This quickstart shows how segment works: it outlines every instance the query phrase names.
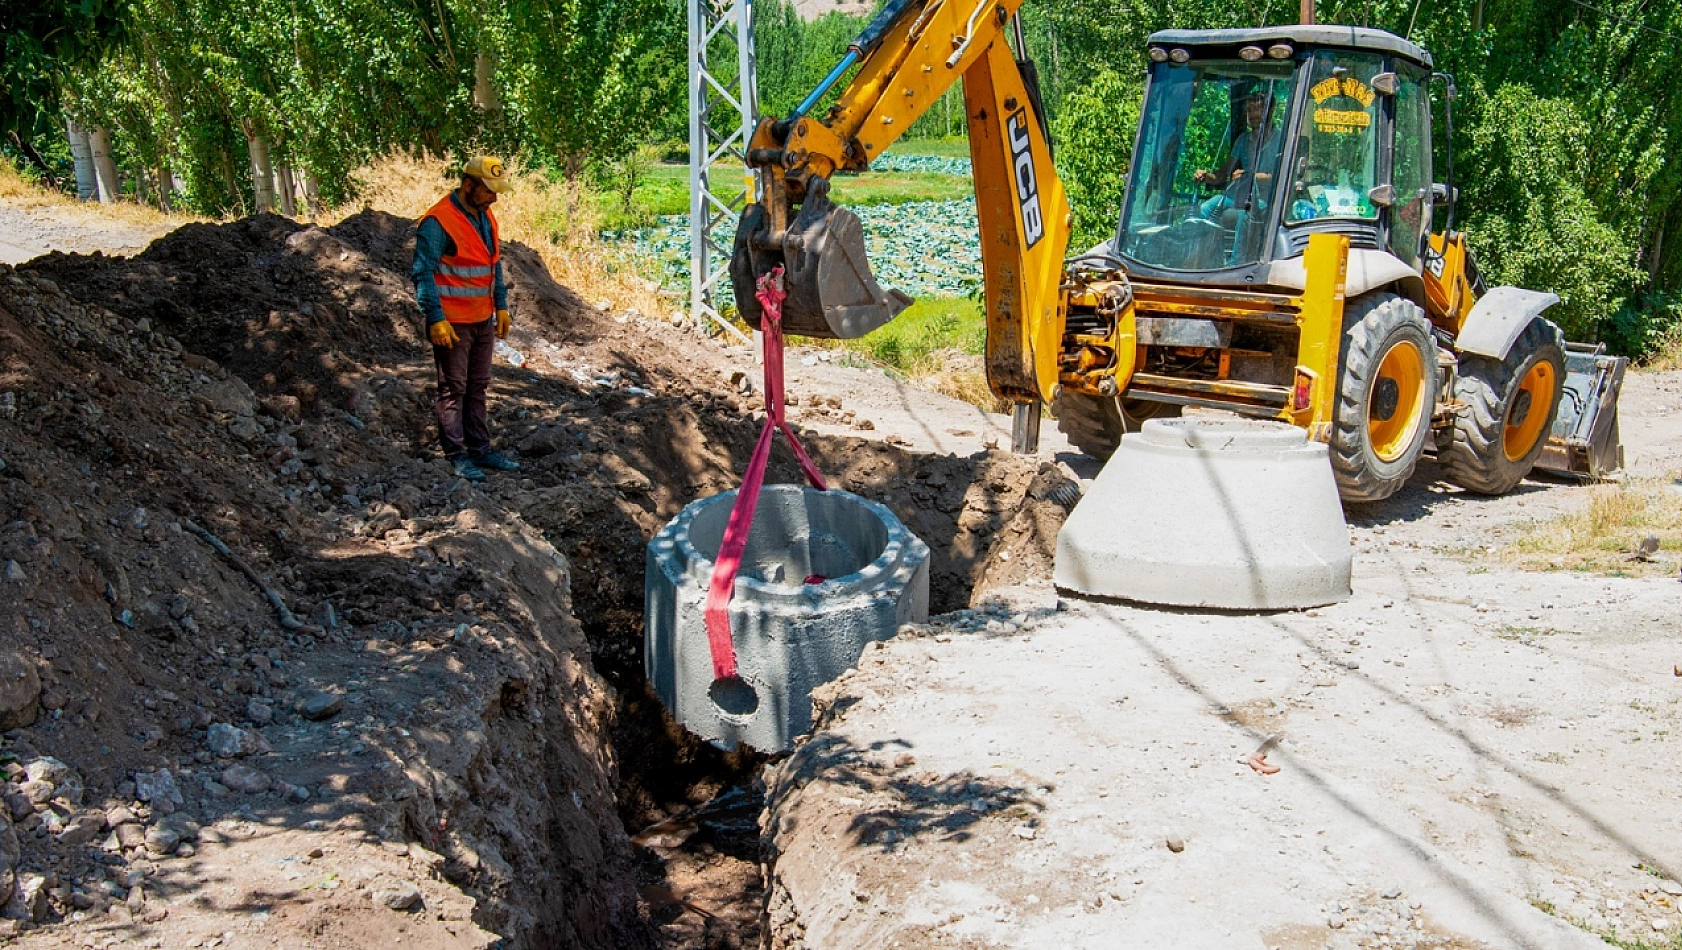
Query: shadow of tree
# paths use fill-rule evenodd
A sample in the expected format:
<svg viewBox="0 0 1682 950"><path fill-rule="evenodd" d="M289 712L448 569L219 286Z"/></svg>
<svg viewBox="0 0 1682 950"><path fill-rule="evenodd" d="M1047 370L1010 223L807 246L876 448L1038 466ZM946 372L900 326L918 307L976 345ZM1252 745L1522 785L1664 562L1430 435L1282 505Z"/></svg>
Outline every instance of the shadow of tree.
<svg viewBox="0 0 1682 950"><path fill-rule="evenodd" d="M815 783L864 795L866 803L854 813L847 828L853 843L887 852L906 839L917 838L962 842L970 839L978 822L1001 813L1032 826L1045 806L1033 789L985 777L966 771L940 777L929 772L913 775L894 765L889 755L911 748L901 740L884 740L861 747L833 732L820 732L795 750L778 769L770 795L774 808L776 800Z"/></svg>

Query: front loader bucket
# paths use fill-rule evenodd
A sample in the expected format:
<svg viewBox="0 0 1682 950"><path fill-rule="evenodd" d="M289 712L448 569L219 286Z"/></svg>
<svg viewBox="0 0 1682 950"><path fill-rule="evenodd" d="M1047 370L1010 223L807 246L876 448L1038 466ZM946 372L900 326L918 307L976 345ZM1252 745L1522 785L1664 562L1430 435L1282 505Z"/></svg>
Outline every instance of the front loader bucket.
<svg viewBox="0 0 1682 950"><path fill-rule="evenodd" d="M754 278L781 262L784 266L788 297L783 306L783 327L785 334L828 339L850 339L863 336L892 320L913 301L899 290L883 290L875 280L868 261L862 226L856 214L829 201L824 188L814 188L779 242L769 236L763 207L753 204L742 218L730 271L740 313L753 325L757 325L761 312L754 296Z"/></svg>
<svg viewBox="0 0 1682 950"><path fill-rule="evenodd" d="M1554 426L1548 444L1536 463L1537 468L1561 474L1598 478L1623 468L1623 453L1619 437L1617 403L1628 359L1605 355L1605 346L1567 343L1566 377Z"/></svg>

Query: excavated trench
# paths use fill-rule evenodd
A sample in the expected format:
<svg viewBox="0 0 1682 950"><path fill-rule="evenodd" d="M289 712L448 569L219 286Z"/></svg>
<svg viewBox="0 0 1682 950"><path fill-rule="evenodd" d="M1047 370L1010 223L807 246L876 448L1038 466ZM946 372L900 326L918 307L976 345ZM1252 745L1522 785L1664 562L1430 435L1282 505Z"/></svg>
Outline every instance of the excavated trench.
<svg viewBox="0 0 1682 950"><path fill-rule="evenodd" d="M667 406L660 414L693 425L706 436L683 444L707 447L703 469L713 474L697 483L666 487L673 500L627 517L618 505L583 531L562 525L550 530L550 538L574 565L574 609L591 644L595 665L618 694L612 740L619 766L619 814L638 849L639 890L668 947L757 946L763 902L758 824L763 798L758 772L769 759L747 748L725 753L688 733L668 715L644 674L642 620L645 540L686 501L732 487L751 447L756 425L737 413L688 418L684 406ZM969 606L978 588L1011 582L1047 554L1064 510L1047 497L1062 477L1031 462L994 453L975 457L922 456L885 445L849 439L814 438L807 443L818 465L846 489L882 500L932 547L931 612L940 613ZM790 455L779 450L774 456L770 480L794 483L801 477ZM672 428L647 431L645 444L626 446L628 456L662 451ZM604 535L621 543L604 548ZM634 419L625 431L639 431Z"/></svg>
<svg viewBox="0 0 1682 950"><path fill-rule="evenodd" d="M369 211L325 231L272 217L180 229L134 259L53 255L27 265L0 287L0 322L11 346L4 378L1 557L17 561L33 587L0 610L0 624L19 628L60 716L28 731L12 749L59 756L89 771L89 798L120 801L125 778L145 769L196 767L210 722L247 722L256 707L275 708L274 748L249 761L315 794L306 804L260 799L282 825L354 832L352 846L423 847L434 878L475 898L473 921L520 947L755 946L760 926L758 755L719 752L675 726L647 685L642 655L644 544L689 501L735 487L753 449L756 401L723 384L743 357L661 325L614 319L555 284L530 250L506 249L526 368L497 370L492 425L527 467L475 490L438 466L428 430L431 382L406 277L411 222ZM966 608L980 591L1046 572L1062 510L1057 469L995 451L964 458L915 454L878 441L807 436L814 460L835 485L884 504L931 547L931 611ZM277 627L268 606L191 534L168 527L197 518L253 563L319 630L313 637ZM343 693L357 729L315 730L285 712L314 683ZM239 799L188 797L206 822L259 807ZM777 449L768 480L800 482L791 454ZM60 861L44 842L25 845L24 861ZM114 612L127 624L114 648L102 630ZM164 924L184 941L194 918L179 913ZM216 684L199 696L178 695L182 679ZM79 539L105 524L120 526L102 545ZM346 927L344 912L325 915L316 928ZM332 743L354 732L360 739L349 753ZM79 657L120 652L96 667Z"/></svg>

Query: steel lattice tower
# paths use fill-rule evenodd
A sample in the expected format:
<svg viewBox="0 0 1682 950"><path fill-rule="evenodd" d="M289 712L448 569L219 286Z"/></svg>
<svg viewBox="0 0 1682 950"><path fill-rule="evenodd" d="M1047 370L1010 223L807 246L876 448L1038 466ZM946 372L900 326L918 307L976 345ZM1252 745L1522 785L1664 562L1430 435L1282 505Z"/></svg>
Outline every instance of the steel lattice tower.
<svg viewBox="0 0 1682 950"><path fill-rule="evenodd" d="M744 206L753 198L757 181L743 160L757 119L758 106L752 22L752 0L688 0L690 159L690 315L699 322L703 315L734 334L742 335L719 315L720 294L729 295L728 265L737 222ZM742 165L720 166L724 159L734 159Z"/></svg>

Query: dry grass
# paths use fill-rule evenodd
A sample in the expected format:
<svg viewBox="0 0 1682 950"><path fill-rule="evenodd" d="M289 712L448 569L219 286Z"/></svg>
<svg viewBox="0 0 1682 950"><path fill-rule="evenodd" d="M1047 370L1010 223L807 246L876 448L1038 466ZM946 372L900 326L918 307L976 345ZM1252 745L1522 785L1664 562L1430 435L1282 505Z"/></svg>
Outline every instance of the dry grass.
<svg viewBox="0 0 1682 950"><path fill-rule="evenodd" d="M1646 479L1594 487L1587 508L1528 526L1523 533L1500 550L1502 561L1528 570L1570 570L1636 576L1675 573L1682 562L1682 489L1664 479ZM1634 557L1638 544L1649 535L1659 538L1659 549L1648 562Z"/></svg>
<svg viewBox="0 0 1682 950"><path fill-rule="evenodd" d="M1011 411L1011 403L994 395L988 384L982 358L948 351L942 369L916 378L918 386L994 413L1007 413Z"/></svg>
<svg viewBox="0 0 1682 950"><path fill-rule="evenodd" d="M115 222L127 226L155 230L161 233L191 222L208 220L200 216L184 213L166 213L148 205L125 199L107 204L80 201L72 195L42 187L24 176L10 160L0 157L0 197L13 206L34 210L44 210L61 217L81 223Z"/></svg>
<svg viewBox="0 0 1682 950"><path fill-rule="evenodd" d="M8 159L0 158L0 198L28 198L36 188L21 175L13 164Z"/></svg>
<svg viewBox="0 0 1682 950"><path fill-rule="evenodd" d="M684 303L661 291L657 282L646 276L638 262L603 245L596 237L597 229L590 201L580 186L552 182L540 172L528 171L516 175L516 188L500 197L495 209L503 239L531 246L541 257L554 278L591 304L607 302L616 310L634 310L652 317L664 317L682 308ZM443 160L394 154L356 172L363 194L354 203L328 211L322 223L332 224L367 207L410 218L418 218L445 192L457 184L458 178Z"/></svg>
<svg viewBox="0 0 1682 950"><path fill-rule="evenodd" d="M1523 727L1536 719L1539 714L1538 710L1532 706L1521 704L1498 703L1490 707L1486 714L1490 719L1500 725L1508 727Z"/></svg>

